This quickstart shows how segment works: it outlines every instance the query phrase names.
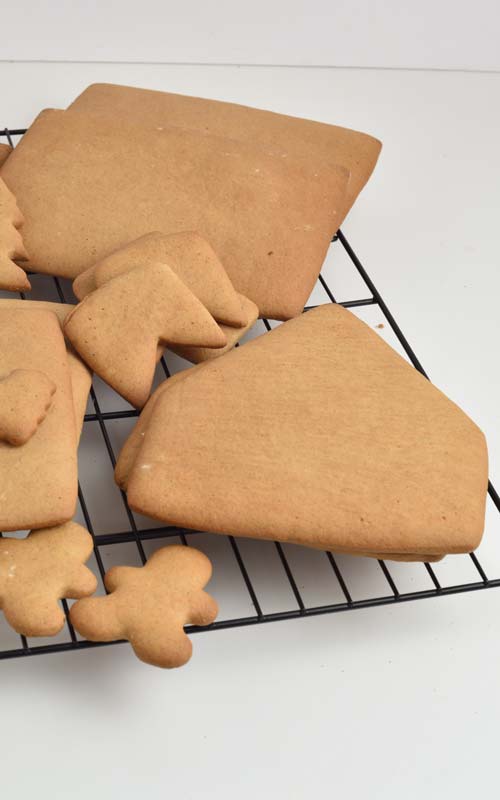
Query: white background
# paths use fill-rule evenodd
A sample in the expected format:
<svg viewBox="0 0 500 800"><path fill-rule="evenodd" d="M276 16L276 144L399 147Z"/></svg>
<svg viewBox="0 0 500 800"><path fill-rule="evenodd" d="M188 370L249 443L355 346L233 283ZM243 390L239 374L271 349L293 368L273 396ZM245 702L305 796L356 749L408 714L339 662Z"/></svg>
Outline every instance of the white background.
<svg viewBox="0 0 500 800"><path fill-rule="evenodd" d="M340 797L355 800L465 798L498 792L497 742L500 707L500 592L489 591L258 627L196 635L194 657L185 669L166 673L140 664L125 646L0 663L0 794L14 798L187 798L308 800L312 797ZM233 100L355 127L379 135L385 146L375 173L343 227L435 382L470 413L488 435L492 479L500 485L499 254L497 231L500 206L500 75L425 71L103 64L6 64L0 64L0 126L26 126L42 106L64 106L91 81L106 80ZM10 17L8 30L23 32L3 39L4 57L214 61L237 60L405 66L498 68L492 15L485 26L478 23L485 2L465 11L446 3L419 4L419 19L387 2L381 19L348 5L331 4L328 25L305 19L290 12L294 4L268 3L264 25L248 26L244 6L219 17L226 3L201 4L188 32L189 2L175 12L130 15L126 3L82 14L78 7L56 9L48 15L36 10L21 22ZM96 449L83 437L82 477L95 497L95 513L105 529L115 504L110 473L94 460ZM481 558L491 576L500 578L500 524L490 508ZM360 287L337 250L328 277L340 300L360 295ZM342 564L356 593L375 591L374 562L349 559ZM465 556L436 567L443 584L474 579ZM401 566L394 570L403 589L418 588L422 579L417 567ZM216 558L213 592L230 607L233 595L217 591L230 581ZM403 40L387 32L373 47L373 30L404 31ZM384 320L375 308L365 318L374 326ZM433 17L450 36L437 35L429 21ZM73 32L70 42L59 35L69 22ZM256 21L265 4L254 4ZM114 35L103 34L113 22Z"/></svg>
<svg viewBox="0 0 500 800"><path fill-rule="evenodd" d="M3 0L1 15L3 36L0 46L0 59L29 60L59 60L189 63L264 64L500 70L500 25L497 0L477 0L473 3L453 0L295 0L159 0L65 1Z"/></svg>

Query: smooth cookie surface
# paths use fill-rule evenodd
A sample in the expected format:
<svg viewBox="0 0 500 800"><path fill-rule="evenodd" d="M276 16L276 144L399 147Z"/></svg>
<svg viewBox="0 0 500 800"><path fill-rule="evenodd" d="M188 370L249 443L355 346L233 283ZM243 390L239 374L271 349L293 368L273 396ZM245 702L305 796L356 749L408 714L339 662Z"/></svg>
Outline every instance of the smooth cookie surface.
<svg viewBox="0 0 500 800"><path fill-rule="evenodd" d="M477 546L483 532L487 482L487 452L483 435L475 423L353 314L334 304L313 310L215 361L192 370L156 399L128 480L128 500L133 509L181 527L260 538L278 539L335 551L403 554L436 554L470 551Z"/></svg>
<svg viewBox="0 0 500 800"><path fill-rule="evenodd" d="M38 427L43 421L52 403L52 398L57 388L47 375L39 370L29 370L19 369L13 371L3 378L0 375L0 440L15 446L20 446L26 443L34 434Z"/></svg>
<svg viewBox="0 0 500 800"><path fill-rule="evenodd" d="M292 159L298 157L307 159L313 171L322 168L324 164L341 165L349 171L350 178L346 193L339 210L339 226L374 169L381 149L381 142L368 134L337 126L231 103L165 92L102 83L90 85L69 107L74 111L98 113L103 116L128 121L132 116L139 124L177 127L220 136L253 144L282 158Z"/></svg>
<svg viewBox="0 0 500 800"><path fill-rule="evenodd" d="M89 113L49 110L41 113L1 168L1 176L16 195L25 215L23 234L32 270L73 278L112 252L152 230L170 234L193 229L210 242L225 268L235 289L256 303L261 315L283 319L300 313L316 281L332 237L339 225L340 214L350 174L347 168L325 162L312 167L307 156L298 155L291 159L250 143L174 127L147 128L120 120Z"/></svg>

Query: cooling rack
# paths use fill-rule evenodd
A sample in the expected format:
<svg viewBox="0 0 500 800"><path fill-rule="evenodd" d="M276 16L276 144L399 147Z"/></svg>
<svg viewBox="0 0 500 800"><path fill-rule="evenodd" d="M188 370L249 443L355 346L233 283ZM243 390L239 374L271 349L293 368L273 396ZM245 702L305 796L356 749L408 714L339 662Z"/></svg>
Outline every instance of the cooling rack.
<svg viewBox="0 0 500 800"><path fill-rule="evenodd" d="M131 512L125 497L112 483L112 473L119 448L134 424L137 413L95 379L85 417L81 448L88 462L80 471L78 520L87 526L94 540L93 568L100 581L100 594L104 593L103 580L106 569L113 564L144 564L152 551L168 542L179 541L188 546L193 543L208 554L215 567L210 589L219 601L221 612L219 619L207 628L185 627L188 633L252 625L444 596L500 586L500 497L490 481L488 487L487 529L483 542L476 553L451 557L437 564L404 564L309 550L292 545L241 539L158 525ZM426 377L426 373L382 297L340 229L332 241L336 271L350 267L357 276L359 299L342 300L340 304L361 316L375 310L379 328L393 337L391 343ZM68 617L69 603L63 599L62 606L66 616L66 628L52 640L27 639L14 633L0 619L0 659L79 650L104 645L83 640L74 630ZM68 283L46 276L35 276L41 298L70 302L74 300ZM313 296L321 302L337 302L324 267ZM168 354L159 365L158 382L188 364ZM26 131L4 129L0 134L11 144ZM262 319L258 324L268 331L278 323ZM101 493L99 506L94 504L96 491ZM118 512L118 521L111 512ZM101 461L96 465L96 453Z"/></svg>

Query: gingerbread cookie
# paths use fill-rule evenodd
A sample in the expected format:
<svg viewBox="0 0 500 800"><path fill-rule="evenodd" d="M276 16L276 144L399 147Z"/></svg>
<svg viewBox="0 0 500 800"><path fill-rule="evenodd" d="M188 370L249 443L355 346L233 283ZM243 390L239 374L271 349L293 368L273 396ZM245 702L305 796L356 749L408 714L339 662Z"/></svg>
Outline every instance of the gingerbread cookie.
<svg viewBox="0 0 500 800"><path fill-rule="evenodd" d="M227 342L220 328L201 303L166 264L150 264L137 267L114 278L89 295L68 315L64 326L65 334L87 364L104 380L133 405L142 408L150 393L157 361L158 343L192 344L197 346L222 347Z"/></svg>
<svg viewBox="0 0 500 800"><path fill-rule="evenodd" d="M173 126L228 138L257 145L266 151L284 159L306 158L313 172L323 168L324 164L341 165L349 171L350 178L346 193L339 210L339 226L373 171L381 149L381 143L372 136L345 128L221 101L110 84L92 84L69 107L74 111L97 113L101 116L124 122L134 119L135 124L149 128Z"/></svg>
<svg viewBox="0 0 500 800"><path fill-rule="evenodd" d="M33 270L73 278L129 241L155 230L168 234L194 229L211 243L236 290L254 301L263 316L286 318L300 313L315 283L333 235L339 225L340 213L349 179L349 170L326 162L312 166L307 155L285 158L251 143L171 127L160 130L87 113L49 110L40 114L1 169L1 176L17 197L26 219L22 232Z"/></svg>
<svg viewBox="0 0 500 800"><path fill-rule="evenodd" d="M226 338L227 342L225 346L221 348L212 348L174 345L170 345L170 349L185 359L196 364L222 356L233 348L253 326L257 320L259 315L259 311L256 305L250 300L240 294L241 306L246 317L246 322L242 327L236 328L221 324L220 327Z"/></svg>
<svg viewBox="0 0 500 800"><path fill-rule="evenodd" d="M184 630L185 624L208 625L214 621L218 610L215 600L202 589L210 579L212 570L210 562L204 554L190 547L171 545L156 551L142 568L114 567L105 575L105 585L110 594L105 597L81 600L72 606L70 614L72 623L77 631L91 641L109 641L125 638L130 642L137 656L146 663L165 668L177 667L186 663L192 655L192 645Z"/></svg>
<svg viewBox="0 0 500 800"><path fill-rule="evenodd" d="M180 527L287 541L335 551L389 554L436 554L471 551L478 545L483 532L487 482L487 452L483 434L465 414L354 315L337 305L324 305L193 371L157 398L128 479L127 494L132 509Z"/></svg>
<svg viewBox="0 0 500 800"><path fill-rule="evenodd" d="M27 255L19 229L24 221L13 195L9 190L3 180L0 177L0 289L11 291L26 291L32 288L24 270L14 263L14 259L27 260Z"/></svg>
<svg viewBox="0 0 500 800"><path fill-rule="evenodd" d="M2 344L0 351L0 375L5 376L17 369L42 371L56 387L48 413L35 434L23 446L15 447L5 442L0 442L0 530L4 531L51 527L67 521L73 517L77 498L77 467L76 454L77 436L71 378L66 348L59 321L54 313L39 309L21 310L9 301L0 306L0 325Z"/></svg>
<svg viewBox="0 0 500 800"><path fill-rule="evenodd" d="M17 633L27 636L54 636L61 630L65 622L65 616L59 602L63 598L81 598L92 594L97 589L97 580L91 571L84 565L92 553L93 543L91 535L81 526L73 522L61 526L33 531L24 539L5 537L0 539L0 607L9 623Z"/></svg>
<svg viewBox="0 0 500 800"><path fill-rule="evenodd" d="M442 560L446 554L430 554L420 553L416 554L408 553L401 554L393 553L376 553L350 552L349 555L373 558L380 560L387 560L399 562L430 562L434 563Z"/></svg>
<svg viewBox="0 0 500 800"><path fill-rule="evenodd" d="M13 149L10 145L4 143L0 143L0 167L3 165L11 153Z"/></svg>
<svg viewBox="0 0 500 800"><path fill-rule="evenodd" d="M247 322L247 315L242 308L241 298L234 289L223 266L209 243L197 233L188 231L166 236L158 232L149 233L117 250L77 277L73 285L74 292L79 299L118 275L140 265L159 263L166 263L202 303L217 322L234 327L243 327Z"/></svg>
<svg viewBox="0 0 500 800"><path fill-rule="evenodd" d="M68 365L70 371L77 438L78 443L82 429L88 397L92 381L92 373L73 349L71 343L66 342ZM54 313L59 321L61 328L67 315L74 309L73 305L56 302L0 298L0 309L17 309L22 311L41 310Z"/></svg>
<svg viewBox="0 0 500 800"><path fill-rule="evenodd" d="M178 372L162 382L151 396L142 411L130 435L123 446L117 460L115 471L115 480L117 484L121 489L126 490L129 476L138 454L156 403L159 397L177 383L189 375L195 370L203 367L203 363L194 367Z"/></svg>
<svg viewBox="0 0 500 800"><path fill-rule="evenodd" d="M153 394L142 411L132 431L121 450L117 462L115 470L115 481L122 490L126 491L129 477L141 447L156 402L161 395L172 388L179 381L194 373L195 369L201 369L205 365L201 364L196 367L177 373L162 383ZM443 558L443 554L407 553L400 554L394 553L386 553L350 551L347 554L373 558L407 562L414 561L436 562Z"/></svg>
<svg viewBox="0 0 500 800"><path fill-rule="evenodd" d="M32 370L16 369L4 377L0 377L0 440L15 446L20 446L24 444L33 436L39 425L44 419L52 403L52 398L56 391L56 385L50 380L46 374L38 370Z"/></svg>

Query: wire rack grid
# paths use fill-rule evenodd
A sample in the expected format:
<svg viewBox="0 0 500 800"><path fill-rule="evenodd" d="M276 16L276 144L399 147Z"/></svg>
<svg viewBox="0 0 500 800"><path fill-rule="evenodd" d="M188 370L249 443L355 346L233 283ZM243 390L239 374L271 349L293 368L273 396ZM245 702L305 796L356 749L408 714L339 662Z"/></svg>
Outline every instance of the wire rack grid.
<svg viewBox="0 0 500 800"><path fill-rule="evenodd" d="M225 597L225 611L218 620L208 627L186 626L187 633L237 627L450 595L500 586L500 550L495 539L489 539L486 555L494 553L492 571L485 566L477 553L452 557L456 565L460 561L462 568L440 576L440 565L420 564L388 564L384 561L312 551L292 545L239 539L232 536L211 535L170 526L151 527L151 520L140 519L128 507L125 494L114 488L126 529L106 531L94 519L87 493L79 483L79 517L91 533L94 541L93 567L100 581L100 594L105 592L103 581L107 566L124 562L144 564L151 550L175 539L189 546L192 540L213 559L217 587ZM382 297L340 229L330 249L341 248L364 287L364 297L340 302L356 313L373 306L386 322L375 327L382 328L387 324L401 353L426 377L426 373ZM71 625L68 601L61 600L66 619L66 627L55 640L28 640L23 636L19 637L0 624L0 659L77 650L103 646L80 638ZM95 380L84 424L84 434L89 429L94 447L96 424L100 435L100 446L105 452L106 470L109 478L116 463L116 437L110 427L119 423L134 424L137 412L129 407L104 409ZM71 290L64 281L46 276L37 276L43 283L42 298L47 299L49 284L55 301L72 302ZM490 519L495 527L500 524L500 498L490 481L488 487ZM323 295L322 302L337 302L326 278L324 269L319 277L317 288ZM5 128L0 134L12 145L26 130ZM172 365L161 359L159 380L170 377ZM265 319L259 322L268 332L276 323ZM313 602L320 595L328 598L328 602ZM179 368L180 359L176 359L173 371ZM221 559L221 540L226 545ZM119 405L119 398L113 393L115 405ZM239 606L245 613L233 613ZM359 591L360 580L364 586L364 592ZM273 603L268 602L271 591ZM218 591L211 591L219 598Z"/></svg>

